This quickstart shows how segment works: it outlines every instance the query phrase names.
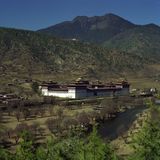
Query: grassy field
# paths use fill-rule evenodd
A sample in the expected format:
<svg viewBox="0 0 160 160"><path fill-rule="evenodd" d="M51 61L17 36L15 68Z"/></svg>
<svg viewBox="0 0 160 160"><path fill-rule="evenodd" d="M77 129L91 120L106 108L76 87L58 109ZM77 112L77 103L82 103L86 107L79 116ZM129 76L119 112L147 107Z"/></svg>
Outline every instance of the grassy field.
<svg viewBox="0 0 160 160"><path fill-rule="evenodd" d="M39 115L28 117L25 121L24 117L21 117L19 122L17 119L14 113L15 111L12 112L11 115L8 115L8 112L4 111L2 115L3 115L3 118L1 122L0 120L0 133L4 131L6 136L9 130L10 133L10 131L14 133L13 134L11 138L7 137L5 138L7 141L7 143L11 143L9 146L9 150L13 152L14 152L17 146L15 139L14 132L17 134L16 127L22 124L25 126L28 125L26 126L38 125L39 130L38 133L36 142L41 144L42 143L47 142L47 139L49 139L54 136L56 135L52 133L51 132L46 123L47 120L52 119L58 119L58 117L56 114L57 110L60 108L62 108L62 106L57 106L49 105L51 106L46 106L45 111L46 112L42 115L44 116ZM69 118L73 117L73 118L77 116L79 112L80 113L83 112L87 113L93 111L93 110L92 106L88 105L84 105L79 108L76 107L75 110L73 105L72 108L74 109L64 108L63 109L62 119L60 123L62 123L61 125L63 124L63 120ZM53 107L53 114L51 114L49 108L47 107Z"/></svg>
<svg viewBox="0 0 160 160"><path fill-rule="evenodd" d="M54 115L50 115L49 111L47 110L49 109L46 109L45 114L44 113L43 117L39 116L37 116L33 118L27 118L27 120L21 119L19 123L14 115L8 116L8 114L7 113L3 113L3 118L5 122L5 123L2 124L7 128L11 128L14 129L17 125L18 124L23 123L27 123L29 125L33 124L34 122L38 123L41 127L46 127L45 122L48 118L53 118L57 117ZM85 112L89 112L93 111L93 110L92 106L86 105L88 106L82 106L81 108L77 109L78 108L74 109L70 110L71 109L64 108L63 111L63 116L66 117L70 116L74 116L78 113ZM56 109L62 106L49 106L54 108ZM53 112L56 112L54 109Z"/></svg>
<svg viewBox="0 0 160 160"><path fill-rule="evenodd" d="M49 112L50 111L46 111L44 117L38 116L34 118L28 118L27 120L23 120L23 118L19 123L17 120L14 116L8 116L5 112L3 115L4 120L5 118L5 123L1 124L0 125L3 125L5 129L6 128L12 128L12 129L16 128L17 124L24 123L31 125L35 123L39 124L40 127L43 128L44 133L45 137L50 137L51 133L45 123L48 118L55 118L55 116L51 116ZM142 89L149 88L156 88L160 91L160 85L159 81L154 78L143 77L139 76L137 77L131 76L129 76L126 78L131 85L131 89L134 88ZM2 90L8 91L15 92L20 94L23 92L27 93L27 95L33 96L32 90L31 87L31 83L23 83L19 84L15 83L14 82L15 86L10 86L4 85L8 83L13 83L13 79L9 76L5 76L0 78L1 82L2 82L0 85ZM49 81L49 80L61 82L69 82L74 80L79 77L76 74L70 77L68 76L66 79L65 75L53 75L45 74L47 75L42 74L38 74L33 76L33 80L40 81ZM117 150L116 149L117 154L122 155L127 155L133 152L133 151L130 145L125 143L127 142L122 138L118 138L112 142L112 144ZM72 110L65 108L64 111L64 116L74 116L81 112L89 112L93 111L93 106L91 105L82 105L81 108L77 108ZM103 82L116 81L123 80L120 78L111 78L107 77L106 79L102 79ZM24 78L19 79L24 80L27 76L22 77ZM158 66L154 66L152 67L156 67Z"/></svg>
<svg viewBox="0 0 160 160"><path fill-rule="evenodd" d="M160 85L159 80L160 82L160 76L159 78L158 74L160 70L160 65L152 65L151 68L155 69L156 67L156 73L152 75L149 70L149 72L148 75L144 76L144 74L139 73L136 74L132 73L124 75L116 75L118 76L108 74L104 75L98 77L98 79L104 83L109 82L115 82L120 81L125 79L131 84L131 88L145 89L146 88L156 88L160 90ZM24 81L29 80L30 80L29 76L26 74L19 74L21 75L10 73L7 74L0 77L1 84L0 82L0 91L15 92L22 94L22 92L30 94L32 91L31 87L31 83L27 83ZM43 81L55 81L61 83L70 83L81 77L81 76L76 73L68 74L47 74L49 73L43 74L45 73L41 74L40 73L32 75L32 80L40 83ZM93 78L89 78L90 81L94 81L97 79ZM13 84L13 86L8 86L9 83ZM83 77L81 78L87 79L87 77Z"/></svg>
<svg viewBox="0 0 160 160"><path fill-rule="evenodd" d="M3 115L3 120L1 124L0 122L0 126L4 126L1 128L7 129L5 130L12 129L14 130L18 124L22 124L24 123L28 125L29 126L34 124L38 124L39 126L43 131L43 136L40 136L38 142L41 143L42 143L48 139L52 136L54 136L50 131L47 125L46 126L46 121L51 118L55 119L58 117L56 112L58 108L63 108L63 116L62 114L63 119L66 117L75 117L79 114L78 113L84 112L88 113L94 111L94 106L90 104L86 103L83 104L79 106L74 105L67 107L66 105L66 107L54 105L47 105L44 113L43 116L39 115L32 117L27 118L27 120L24 120L24 118L21 118L19 123L14 114L14 112L12 112L10 116L9 116L7 112L4 112ZM117 154L123 156L128 155L133 152L133 151L130 145L126 143L126 142L124 138L120 136L115 140L111 142L111 144L115 149ZM10 149L14 151L16 146L15 144L15 140L13 139L11 139L12 144L10 148ZM53 107L53 114L50 113L49 107Z"/></svg>
<svg viewBox="0 0 160 160"><path fill-rule="evenodd" d="M150 88L155 88L160 89L160 85L159 81L155 81L154 79L148 78L128 78L129 83L131 84L131 88L137 88L141 89Z"/></svg>

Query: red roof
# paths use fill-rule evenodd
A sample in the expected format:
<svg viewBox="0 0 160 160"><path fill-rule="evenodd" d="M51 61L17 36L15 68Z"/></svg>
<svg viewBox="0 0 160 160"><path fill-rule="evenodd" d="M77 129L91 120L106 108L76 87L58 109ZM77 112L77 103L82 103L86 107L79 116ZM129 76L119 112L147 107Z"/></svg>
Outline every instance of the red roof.
<svg viewBox="0 0 160 160"><path fill-rule="evenodd" d="M67 91L68 89L69 88L73 88L71 87L78 89L87 89L92 91L95 90L93 91L99 90L97 91L104 90L102 91L107 90L119 90L122 88L117 86L128 87L129 87L129 83L127 82L118 82L116 83L100 84L91 84L87 83L89 84L85 83L87 84L83 83L74 83L67 85L55 83L50 83L42 84L41 86L49 87L48 88L49 90L62 91Z"/></svg>

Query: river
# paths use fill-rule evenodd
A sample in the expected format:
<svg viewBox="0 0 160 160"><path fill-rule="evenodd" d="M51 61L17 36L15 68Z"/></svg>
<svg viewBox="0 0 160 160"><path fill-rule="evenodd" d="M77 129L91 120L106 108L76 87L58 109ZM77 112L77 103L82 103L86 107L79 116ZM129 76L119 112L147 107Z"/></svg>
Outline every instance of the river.
<svg viewBox="0 0 160 160"><path fill-rule="evenodd" d="M110 120L106 120L105 122L101 124L98 130L98 131L101 136L102 137L106 139L113 140L115 139L120 135L126 132L130 127L136 118L136 114L140 113L146 109L146 107L138 107L130 109L129 109L124 112L118 113L116 118Z"/></svg>

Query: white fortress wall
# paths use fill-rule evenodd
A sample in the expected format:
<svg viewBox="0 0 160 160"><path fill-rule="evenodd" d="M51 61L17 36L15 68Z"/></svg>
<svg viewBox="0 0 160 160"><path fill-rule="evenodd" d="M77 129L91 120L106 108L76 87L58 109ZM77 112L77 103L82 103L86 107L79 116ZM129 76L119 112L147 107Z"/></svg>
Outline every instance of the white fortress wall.
<svg viewBox="0 0 160 160"><path fill-rule="evenodd" d="M70 98L75 99L76 97L76 89L74 88L68 88L68 98Z"/></svg>
<svg viewBox="0 0 160 160"><path fill-rule="evenodd" d="M47 96L48 96L48 87L42 87L41 90L42 95Z"/></svg>
<svg viewBox="0 0 160 160"><path fill-rule="evenodd" d="M69 94L68 95L68 91L48 91L48 96L53 96L57 97L68 98Z"/></svg>

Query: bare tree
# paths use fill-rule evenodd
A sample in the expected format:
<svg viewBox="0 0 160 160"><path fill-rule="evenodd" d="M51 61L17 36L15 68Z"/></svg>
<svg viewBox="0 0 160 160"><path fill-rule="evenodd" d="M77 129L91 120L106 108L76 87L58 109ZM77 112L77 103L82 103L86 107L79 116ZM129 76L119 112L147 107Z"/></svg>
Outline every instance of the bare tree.
<svg viewBox="0 0 160 160"><path fill-rule="evenodd" d="M56 115L58 116L58 119L62 119L62 117L64 113L64 108L60 107L58 107L56 111Z"/></svg>
<svg viewBox="0 0 160 160"><path fill-rule="evenodd" d="M2 143L3 144L5 145L8 138L8 135L6 134L6 130L0 130L0 147Z"/></svg>
<svg viewBox="0 0 160 160"><path fill-rule="evenodd" d="M33 116L36 117L38 116L39 112L39 108L35 108L31 110Z"/></svg>
<svg viewBox="0 0 160 160"><path fill-rule="evenodd" d="M12 135L12 133L15 131L13 129L9 128L8 127L5 131L5 132L8 137L8 139L10 139Z"/></svg>
<svg viewBox="0 0 160 160"><path fill-rule="evenodd" d="M46 122L48 128L51 132L52 133L56 133L62 130L60 130L61 128L60 129L61 126L60 119L56 119L50 118L51 119L47 119Z"/></svg>
<svg viewBox="0 0 160 160"><path fill-rule="evenodd" d="M49 106L49 112L52 117L54 114L54 106Z"/></svg>
<svg viewBox="0 0 160 160"><path fill-rule="evenodd" d="M19 122L22 115L20 110L18 108L14 113L15 116L18 122Z"/></svg>
<svg viewBox="0 0 160 160"><path fill-rule="evenodd" d="M67 129L66 130L74 128L76 128L74 127L78 125L78 121L75 119L71 117L65 117L62 122L63 129Z"/></svg>
<svg viewBox="0 0 160 160"><path fill-rule="evenodd" d="M45 114L45 108L41 107L39 109L39 113L42 118Z"/></svg>
<svg viewBox="0 0 160 160"><path fill-rule="evenodd" d="M110 100L106 99L104 99L101 103L100 105L102 109L100 110L100 114L103 120L110 117L111 116L116 113L118 108L117 107L117 102L115 101Z"/></svg>
<svg viewBox="0 0 160 160"><path fill-rule="evenodd" d="M40 125L38 122L34 122L33 124L29 126L30 131L34 134L32 135L35 135L36 136L38 132L38 127L39 129Z"/></svg>
<svg viewBox="0 0 160 160"><path fill-rule="evenodd" d="M0 130L0 144L3 143L5 133L3 132L5 131Z"/></svg>
<svg viewBox="0 0 160 160"><path fill-rule="evenodd" d="M13 110L12 105L11 107L10 103L5 104L7 105L7 108L8 116L11 116L11 114Z"/></svg>
<svg viewBox="0 0 160 160"><path fill-rule="evenodd" d="M94 111L90 112L89 111L88 116L89 118L92 123L93 123L98 120L100 119L100 114L98 112Z"/></svg>
<svg viewBox="0 0 160 160"><path fill-rule="evenodd" d="M38 127L37 130L37 131L40 135L42 138L44 130L42 127Z"/></svg>
<svg viewBox="0 0 160 160"><path fill-rule="evenodd" d="M0 123L4 122L3 121L3 113L0 109Z"/></svg>
<svg viewBox="0 0 160 160"><path fill-rule="evenodd" d="M19 140L20 136L20 134L24 131L29 129L29 126L25 123L20 123L22 124L18 124L13 132L13 137L15 140L16 145L17 144Z"/></svg>
<svg viewBox="0 0 160 160"><path fill-rule="evenodd" d="M29 119L31 112L30 114L30 110L28 108L24 108L22 112L23 114L24 119L27 120L28 117Z"/></svg>
<svg viewBox="0 0 160 160"><path fill-rule="evenodd" d="M89 116L86 112L82 112L77 115L77 120L82 127L87 126L90 122Z"/></svg>

